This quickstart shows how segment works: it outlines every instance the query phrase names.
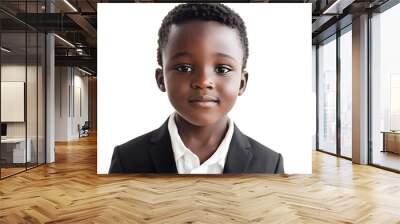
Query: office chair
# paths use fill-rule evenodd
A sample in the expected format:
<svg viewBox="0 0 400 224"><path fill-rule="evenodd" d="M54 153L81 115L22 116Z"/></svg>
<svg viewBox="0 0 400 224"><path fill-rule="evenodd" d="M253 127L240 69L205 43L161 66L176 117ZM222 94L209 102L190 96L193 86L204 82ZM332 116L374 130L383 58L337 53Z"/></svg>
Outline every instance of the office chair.
<svg viewBox="0 0 400 224"><path fill-rule="evenodd" d="M79 138L82 137L86 137L90 134L88 132L90 128L89 121L85 121L84 125L81 127L79 127L81 125L78 125L79 132Z"/></svg>

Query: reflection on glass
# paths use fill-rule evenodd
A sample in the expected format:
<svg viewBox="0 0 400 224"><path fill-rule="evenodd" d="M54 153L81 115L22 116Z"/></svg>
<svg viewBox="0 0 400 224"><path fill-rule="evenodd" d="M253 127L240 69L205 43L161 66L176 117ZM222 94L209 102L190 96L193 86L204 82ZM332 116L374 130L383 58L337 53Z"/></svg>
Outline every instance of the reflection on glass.
<svg viewBox="0 0 400 224"><path fill-rule="evenodd" d="M341 155L351 158L352 156L352 35L351 30L341 35L340 40L340 70L341 68L340 77L340 104L341 136Z"/></svg>
<svg viewBox="0 0 400 224"><path fill-rule="evenodd" d="M27 35L27 61L27 109L27 142L31 152L30 155L30 160L28 160L27 166L28 168L33 167L37 165L37 102L37 72L38 74L37 65L37 59L38 61L37 52L37 32L28 32Z"/></svg>
<svg viewBox="0 0 400 224"><path fill-rule="evenodd" d="M372 109L371 113L372 119L372 163L393 169L400 170L400 131L400 94L400 64L398 59L400 58L400 34L398 31L398 24L400 20L400 5L397 5L382 13L374 15L371 20L372 24L372 82L371 80L372 88Z"/></svg>
<svg viewBox="0 0 400 224"><path fill-rule="evenodd" d="M390 130L395 131L400 130L400 73L398 74L391 74L390 81Z"/></svg>
<svg viewBox="0 0 400 224"><path fill-rule="evenodd" d="M336 153L336 41L334 37L333 40L325 44L319 46L318 51L318 63L319 67L318 74L318 94L319 98L318 107L319 118L318 129L319 129L318 134L319 134L318 139L319 149L322 150L333 153Z"/></svg>
<svg viewBox="0 0 400 224"><path fill-rule="evenodd" d="M39 32L38 39L39 37L38 44L38 75L37 79L38 85L37 87L38 91L38 127L37 146L38 152L37 161L39 165L45 163L45 72L44 68L45 66L45 35Z"/></svg>
<svg viewBox="0 0 400 224"><path fill-rule="evenodd" d="M3 48L6 47L9 51L2 51L1 64L1 122L6 125L7 130L1 141L1 165L2 169L1 171L2 177L8 176L21 171L25 170L26 162L30 160L31 152L29 146L27 151L26 136L25 105L26 77L26 54L25 33L2 33L1 38L1 43Z"/></svg>

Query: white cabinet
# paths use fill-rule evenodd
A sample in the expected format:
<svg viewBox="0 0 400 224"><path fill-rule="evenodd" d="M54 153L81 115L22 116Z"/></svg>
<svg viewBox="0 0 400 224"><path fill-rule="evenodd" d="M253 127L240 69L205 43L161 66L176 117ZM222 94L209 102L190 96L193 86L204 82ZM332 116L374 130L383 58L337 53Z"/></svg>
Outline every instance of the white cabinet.
<svg viewBox="0 0 400 224"><path fill-rule="evenodd" d="M32 142L30 138L27 139L27 143L26 152L25 149L25 138L7 138L9 139L5 139L1 140L1 144L5 146L13 148L12 149L12 162L15 163L20 163L31 162L32 160L32 155L31 150L32 146Z"/></svg>

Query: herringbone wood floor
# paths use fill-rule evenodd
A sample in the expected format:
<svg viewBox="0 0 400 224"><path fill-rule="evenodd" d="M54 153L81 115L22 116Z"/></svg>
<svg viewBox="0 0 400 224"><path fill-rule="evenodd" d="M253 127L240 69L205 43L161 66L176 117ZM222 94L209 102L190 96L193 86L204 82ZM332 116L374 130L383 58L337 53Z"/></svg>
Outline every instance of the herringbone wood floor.
<svg viewBox="0 0 400 224"><path fill-rule="evenodd" d="M161 177L147 176L97 176L96 171L96 137L89 137L79 141L56 145L56 163L39 167L1 181L0 182L0 223L173 223L349 223L400 223L400 175L368 166L352 165L351 162L318 152L313 152L313 175L273 176L229 176L207 177L202 176L188 177L165 176Z"/></svg>

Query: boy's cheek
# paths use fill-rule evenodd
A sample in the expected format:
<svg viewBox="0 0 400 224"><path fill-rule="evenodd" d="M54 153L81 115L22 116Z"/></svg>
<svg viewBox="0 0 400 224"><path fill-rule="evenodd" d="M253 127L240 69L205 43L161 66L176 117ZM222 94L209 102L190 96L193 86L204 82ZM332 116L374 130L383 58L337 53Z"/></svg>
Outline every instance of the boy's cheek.
<svg viewBox="0 0 400 224"><path fill-rule="evenodd" d="M226 85L223 91L227 94L233 94L237 95L237 93L239 93L241 86L241 80L237 79L237 80L232 81L228 83L223 84Z"/></svg>

